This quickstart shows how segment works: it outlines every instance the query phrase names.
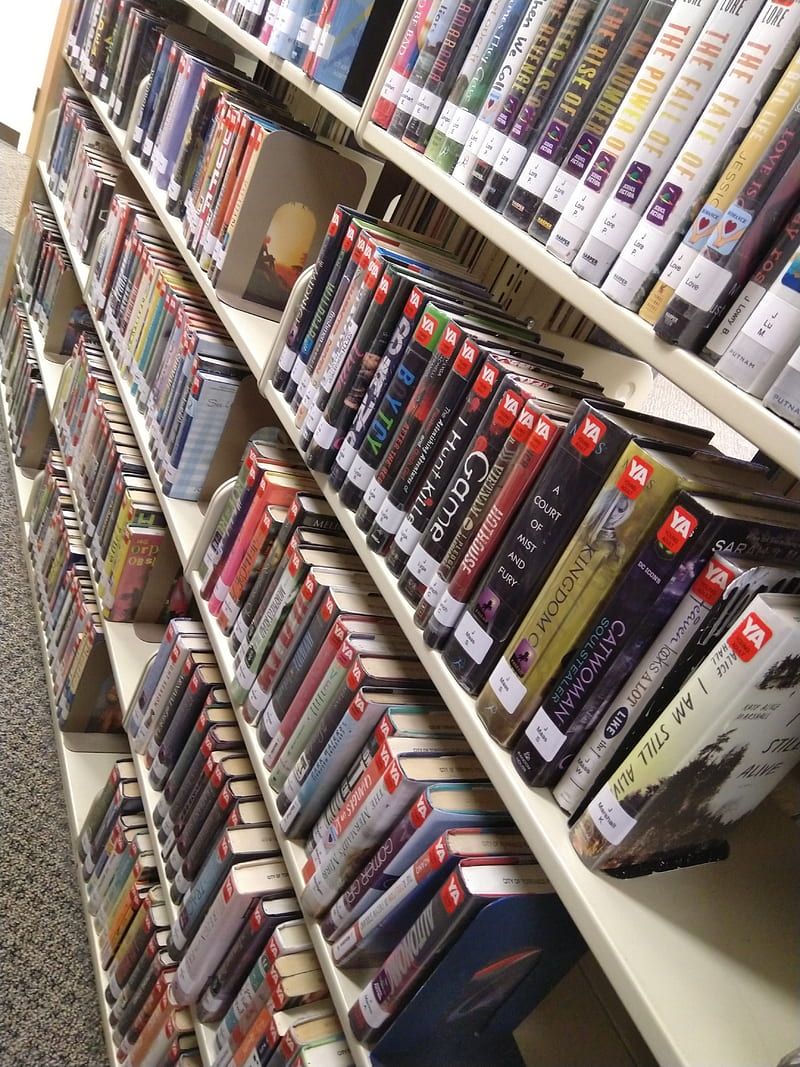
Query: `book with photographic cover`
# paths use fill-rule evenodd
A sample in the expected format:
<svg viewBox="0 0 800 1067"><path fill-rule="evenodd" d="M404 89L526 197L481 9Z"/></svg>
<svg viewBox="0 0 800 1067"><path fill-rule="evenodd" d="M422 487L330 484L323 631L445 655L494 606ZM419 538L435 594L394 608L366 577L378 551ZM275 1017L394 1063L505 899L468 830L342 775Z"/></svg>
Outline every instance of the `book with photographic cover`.
<svg viewBox="0 0 800 1067"><path fill-rule="evenodd" d="M800 755L800 719L797 713L800 654L800 598L783 594L759 594L738 615L615 772L611 773L571 829L570 838L579 856L590 868L631 873L692 861L724 846L730 828L754 808L795 765Z"/></svg>

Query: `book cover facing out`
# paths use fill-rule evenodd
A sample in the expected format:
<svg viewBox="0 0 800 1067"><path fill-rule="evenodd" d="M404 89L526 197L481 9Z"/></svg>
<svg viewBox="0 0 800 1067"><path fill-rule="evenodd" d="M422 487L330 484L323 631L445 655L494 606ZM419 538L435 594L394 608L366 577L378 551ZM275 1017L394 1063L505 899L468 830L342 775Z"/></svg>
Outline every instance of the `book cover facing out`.
<svg viewBox="0 0 800 1067"><path fill-rule="evenodd" d="M266 137L257 162L229 245L217 286L219 298L231 306L268 318L278 318L300 273L316 259L330 219L338 203L357 204L366 185L366 173L358 163L317 142L280 129Z"/></svg>
<svg viewBox="0 0 800 1067"><path fill-rule="evenodd" d="M572 967L584 951L582 939L556 894L500 898L480 910L375 1046L371 1056L375 1067L435 1067L456 1062L462 1067L483 1067L491 1062L506 1067L522 1067L523 1062L511 1033Z"/></svg>

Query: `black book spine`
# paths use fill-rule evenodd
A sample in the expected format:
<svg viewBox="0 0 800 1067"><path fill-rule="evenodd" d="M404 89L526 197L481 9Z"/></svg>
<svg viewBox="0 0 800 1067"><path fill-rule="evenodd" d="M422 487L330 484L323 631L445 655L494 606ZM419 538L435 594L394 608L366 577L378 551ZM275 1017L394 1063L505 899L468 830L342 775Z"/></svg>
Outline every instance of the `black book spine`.
<svg viewBox="0 0 800 1067"><path fill-rule="evenodd" d="M417 334L428 332L428 337L421 347L429 353L424 371L417 382L401 415L392 428L392 435L385 437L373 468L373 475L356 512L356 523L364 532L368 531L414 443L417 435L438 398L451 365L452 358L464 334L447 313L429 306L418 328Z"/></svg>
<svg viewBox="0 0 800 1067"><path fill-rule="evenodd" d="M424 533L412 550L399 582L399 587L404 596L419 607L414 621L422 628L427 618L427 606L432 612L437 601L423 607L422 598L434 580L452 542L486 481L491 479L491 473L508 442L511 430L522 409L523 396L511 380L505 380L461 459L426 525Z"/></svg>
<svg viewBox="0 0 800 1067"><path fill-rule="evenodd" d="M470 692L475 692L485 683L497 659L546 579L552 566L577 527L629 440L629 435L586 401L582 401L550 460L502 541L486 573L473 593L467 607L471 624L485 637L478 643L484 654L479 663L458 642L450 641L444 652L445 660L462 685Z"/></svg>
<svg viewBox="0 0 800 1067"><path fill-rule="evenodd" d="M357 456L350 468L339 495L342 503L351 510L356 510L363 495L383 460L431 360L433 351L444 327L442 315L429 302L399 363L367 429Z"/></svg>
<svg viewBox="0 0 800 1067"><path fill-rule="evenodd" d="M388 569L397 576L401 575L412 553L429 524L445 489L449 484L463 458L463 449L469 446L500 388L504 378L503 370L491 356L486 356L482 360L471 389L461 411L451 427L442 446L432 461L423 481L394 536L386 561Z"/></svg>
<svg viewBox="0 0 800 1067"><path fill-rule="evenodd" d="M472 382L480 366L480 349L471 339L465 338L430 409L407 454L404 463L392 481L389 491L367 535L367 542L371 549L382 554L386 553L406 514L407 509L416 496L418 487L425 478L442 442L463 405Z"/></svg>
<svg viewBox="0 0 800 1067"><path fill-rule="evenodd" d="M374 415L392 382L396 371L412 338L426 302L425 292L418 286L414 286L409 294L404 308L385 346L385 350L376 370L370 379L369 384L334 460L329 477L330 485L339 492L342 488L353 463L357 458L364 438L369 430Z"/></svg>
<svg viewBox="0 0 800 1067"><path fill-rule="evenodd" d="M403 277L389 264L378 283L372 304L353 342L333 390L328 398L306 453L306 463L311 469L326 473L330 471L338 452L368 390L412 287L412 279Z"/></svg>

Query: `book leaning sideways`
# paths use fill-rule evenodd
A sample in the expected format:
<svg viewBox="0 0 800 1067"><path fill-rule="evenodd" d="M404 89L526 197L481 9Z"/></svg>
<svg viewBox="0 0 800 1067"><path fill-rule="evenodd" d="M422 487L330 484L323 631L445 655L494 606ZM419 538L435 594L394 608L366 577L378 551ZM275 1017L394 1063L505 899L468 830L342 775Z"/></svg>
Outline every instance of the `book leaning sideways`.
<svg viewBox="0 0 800 1067"><path fill-rule="evenodd" d="M754 598L604 784L571 829L572 844L588 867L616 871L632 871L662 859L689 858L725 839L732 825L757 806L800 759L800 595L762 594Z"/></svg>

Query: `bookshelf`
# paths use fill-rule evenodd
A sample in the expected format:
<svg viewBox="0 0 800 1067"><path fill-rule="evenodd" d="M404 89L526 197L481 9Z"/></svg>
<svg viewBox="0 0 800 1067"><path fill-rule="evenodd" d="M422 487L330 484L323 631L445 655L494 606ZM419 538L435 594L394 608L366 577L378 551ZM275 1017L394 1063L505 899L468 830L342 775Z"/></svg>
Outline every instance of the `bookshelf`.
<svg viewBox="0 0 800 1067"><path fill-rule="evenodd" d="M795 827L767 801L732 836L732 857L727 862L624 883L587 872L569 845L565 819L546 792L528 790L514 771L509 755L486 736L469 699L457 685L438 656L425 646L394 580L323 480L319 485L431 677L576 922L605 973L659 1063L684 1067L774 1065L797 1041L797 973L785 949L800 939L800 921L795 898L800 871L800 848ZM643 320L618 306L423 158L370 122L371 105L391 60L391 46L385 53L363 109L311 81L299 69L268 55L265 47L204 0L183 0L184 6L226 36L241 52L266 64L351 131L361 144L389 161L459 214L464 220L614 336L650 367L660 372L800 478L800 433L724 380L694 355L662 343ZM186 245L179 222L166 211L166 199L127 148L126 133L113 125L101 100L86 94L130 172L261 385L263 395L292 441L298 438L290 412L267 378L287 324L252 316L223 305ZM200 585L193 567L225 496L223 485L207 508L164 497L154 470L150 471L175 544L196 595ZM88 803L103 783L115 754L106 752L74 752L57 728L56 739L73 837ZM128 706L160 632L128 624L105 624L109 652L124 708ZM314 920L308 924L335 1003L346 1027L346 1013L359 988L358 977L338 970ZM49 144L43 122L39 124L36 169L63 233L83 292L90 272L69 244L60 202L49 194L45 165ZM63 59L63 40L55 39L40 108L49 112L56 104L61 86L77 79ZM149 459L144 424L106 346L101 322L95 323L144 458ZM256 735L236 712L271 817L277 815ZM50 406L63 366L47 356L41 332L31 324ZM204 602L198 601L225 680L232 676L232 656ZM281 848L295 887L300 890L303 852L294 841L284 840ZM21 517L25 515L35 473L13 469ZM603 381L617 373L624 390L635 363L616 356L603 371ZM135 759L151 831L154 794L139 758ZM204 1064L212 1062L212 1035L202 1026L198 1032ZM348 1035L357 1067L371 1063L368 1052ZM92 923L87 924L101 999L103 987ZM69 1L64 0L58 24L63 28ZM400 22L414 4L405 3Z"/></svg>

